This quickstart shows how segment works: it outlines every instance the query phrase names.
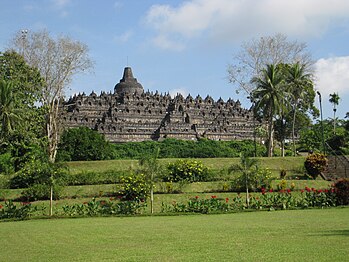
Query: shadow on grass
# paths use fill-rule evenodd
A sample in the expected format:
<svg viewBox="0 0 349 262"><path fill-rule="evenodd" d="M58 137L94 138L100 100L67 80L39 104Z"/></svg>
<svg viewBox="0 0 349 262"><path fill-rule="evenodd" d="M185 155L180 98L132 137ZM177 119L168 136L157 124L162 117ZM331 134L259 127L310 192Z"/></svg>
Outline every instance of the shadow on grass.
<svg viewBox="0 0 349 262"><path fill-rule="evenodd" d="M316 236L320 236L319 235L328 237L329 236L348 236L349 238L349 230L329 230L331 231L327 231L320 233L322 234L316 234Z"/></svg>

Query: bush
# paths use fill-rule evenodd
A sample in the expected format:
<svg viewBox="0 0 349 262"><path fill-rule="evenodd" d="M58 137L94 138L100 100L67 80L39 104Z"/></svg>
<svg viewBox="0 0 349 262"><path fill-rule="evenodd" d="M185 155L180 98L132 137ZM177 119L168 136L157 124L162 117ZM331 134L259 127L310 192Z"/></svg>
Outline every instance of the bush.
<svg viewBox="0 0 349 262"><path fill-rule="evenodd" d="M150 193L151 185L151 183L149 182L144 174L139 174L135 175L132 175L124 177L123 176L121 180L122 184L122 188L119 192L119 196L120 195L122 200L129 201L142 202L146 202L147 199Z"/></svg>
<svg viewBox="0 0 349 262"><path fill-rule="evenodd" d="M75 174L67 174L66 181L66 185L88 185L107 184L111 184L120 183L122 177L125 176L129 175L130 171L109 171L100 173L94 172L83 172Z"/></svg>
<svg viewBox="0 0 349 262"><path fill-rule="evenodd" d="M337 200L337 204L340 205L349 205L349 179L339 179L334 185L335 193L336 191Z"/></svg>
<svg viewBox="0 0 349 262"><path fill-rule="evenodd" d="M34 212L38 210L38 208L31 205L31 203L25 202L22 203L21 206L16 206L10 199L9 201L5 201L5 206L0 205L0 219L26 219Z"/></svg>
<svg viewBox="0 0 349 262"><path fill-rule="evenodd" d="M23 201L32 201L45 200L49 200L50 198L50 190L51 188L49 184L35 184L30 187L24 190L22 193L21 197ZM53 190L53 199L56 200L60 199L61 194L63 190L63 186L58 185L54 185Z"/></svg>
<svg viewBox="0 0 349 262"><path fill-rule="evenodd" d="M53 164L47 161L36 160L38 161L32 161L26 164L15 176L10 179L10 188L14 189L17 188L27 188L33 185L38 184L49 184L52 175L60 184L64 184L67 176L67 171L65 167L59 164Z"/></svg>
<svg viewBox="0 0 349 262"><path fill-rule="evenodd" d="M167 176L164 177L164 181L175 182L183 181L192 182L196 182L205 181L209 180L209 172L208 168L203 165L202 162L194 160L177 160L176 162L168 164L167 168L169 172Z"/></svg>
<svg viewBox="0 0 349 262"><path fill-rule="evenodd" d="M246 191L246 180L249 187L249 190L255 191L259 191L263 188L265 189L269 189L271 185L272 175L270 170L265 168L258 168L255 172L243 173L240 174L233 179L231 183L231 190L234 191L239 192Z"/></svg>
<svg viewBox="0 0 349 262"><path fill-rule="evenodd" d="M96 131L90 129L86 127L81 127L77 128L73 128L65 130L62 134L58 149L57 156L57 161L79 161L100 160L113 159L114 157L113 147L109 142L105 140L104 136Z"/></svg>
<svg viewBox="0 0 349 262"><path fill-rule="evenodd" d="M308 174L314 179L316 179L317 176L326 168L328 161L325 155L318 153L315 153L308 155L305 161L304 166Z"/></svg>

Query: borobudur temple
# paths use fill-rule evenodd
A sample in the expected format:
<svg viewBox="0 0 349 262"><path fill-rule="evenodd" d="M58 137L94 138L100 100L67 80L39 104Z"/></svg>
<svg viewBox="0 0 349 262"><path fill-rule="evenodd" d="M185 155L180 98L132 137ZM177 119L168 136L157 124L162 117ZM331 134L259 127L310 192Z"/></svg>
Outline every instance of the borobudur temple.
<svg viewBox="0 0 349 262"><path fill-rule="evenodd" d="M209 95L204 99L198 95L194 98L190 95L183 97L180 93L173 97L168 94L161 94L154 92L144 91L143 87L134 77L130 67L126 67L119 83L115 85L114 93L107 93L103 92L99 95L93 92L89 95L82 94L76 95L63 103L62 108L63 127L68 128L85 126L95 130L104 135L112 143L125 142L134 142L152 140L158 141L168 138L187 140L197 140L203 138L214 140L236 140L253 139L254 123L252 110L242 108L240 102L229 99L225 102L221 98L216 101Z"/></svg>

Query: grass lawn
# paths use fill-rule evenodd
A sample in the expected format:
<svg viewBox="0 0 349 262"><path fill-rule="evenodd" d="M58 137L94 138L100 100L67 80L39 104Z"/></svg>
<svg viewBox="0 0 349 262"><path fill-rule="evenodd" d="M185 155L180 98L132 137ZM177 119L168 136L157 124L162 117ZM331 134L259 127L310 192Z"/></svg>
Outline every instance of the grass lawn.
<svg viewBox="0 0 349 262"><path fill-rule="evenodd" d="M349 256L349 208L322 209L264 212L246 212L233 214L211 215L124 217L34 220L15 222L4 222L0 223L1 236L0 240L1 252L0 261L347 261Z"/></svg>

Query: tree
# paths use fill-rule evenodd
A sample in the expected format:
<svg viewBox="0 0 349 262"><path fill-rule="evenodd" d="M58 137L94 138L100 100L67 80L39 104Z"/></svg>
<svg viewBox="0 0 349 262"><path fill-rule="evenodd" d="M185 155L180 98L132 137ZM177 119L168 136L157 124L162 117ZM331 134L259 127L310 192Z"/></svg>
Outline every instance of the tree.
<svg viewBox="0 0 349 262"><path fill-rule="evenodd" d="M317 109L314 107L315 93L314 87L312 79L312 75L306 72L306 65L297 62L287 67L286 76L286 82L288 91L291 95L291 105L293 113L292 122L292 133L293 151L294 157L296 154L295 135L296 115L297 111L303 111L306 115L306 113L310 108L314 114L318 113Z"/></svg>
<svg viewBox="0 0 349 262"><path fill-rule="evenodd" d="M25 60L29 65L38 69L45 82L41 92L41 103L47 109L46 124L46 133L48 141L48 153L50 161L54 163L56 155L59 135L59 111L60 103L63 98L65 89L69 86L74 75L84 71L92 67L92 63L88 55L88 50L87 46L77 41L72 40L68 37L61 36L56 39L52 38L47 31L41 31L37 32L30 32L24 37L20 32L14 37L13 44L14 49L22 53Z"/></svg>
<svg viewBox="0 0 349 262"><path fill-rule="evenodd" d="M229 65L227 70L228 72L229 81L235 85L237 92L244 91L248 96L255 88L255 86L251 84L250 79L258 77L262 77L264 67L269 64L294 64L298 62L303 65L308 73L312 71L313 60L311 58L311 54L307 51L307 47L305 43L300 43L296 41L289 41L285 35L281 34L274 34L276 35L262 37L258 39L253 39L242 44L240 52L234 56L233 63Z"/></svg>
<svg viewBox="0 0 349 262"><path fill-rule="evenodd" d="M333 133L336 134L336 109L337 111L336 107L339 103L340 98L338 94L339 93L334 93L329 95L330 97L329 102L333 104L333 110L334 114L333 121Z"/></svg>
<svg viewBox="0 0 349 262"><path fill-rule="evenodd" d="M18 123L20 119L18 108L17 110L14 105L15 103L15 99L12 92L13 88L13 83L8 81L2 80L0 80L0 120L1 124L0 129L0 141L5 141L5 140L9 135L11 133L16 122Z"/></svg>
<svg viewBox="0 0 349 262"><path fill-rule="evenodd" d="M110 143L106 141L104 136L96 131L91 129L87 127L79 127L65 130L64 131L61 136L57 156L57 160L64 161L81 161L100 160L104 160L113 158L113 149Z"/></svg>
<svg viewBox="0 0 349 262"><path fill-rule="evenodd" d="M255 84L256 88L252 93L252 96L255 102L255 110L262 115L267 123L268 127L267 156L271 157L273 152L273 148L274 118L282 112L285 108L286 93L283 88L284 79L280 67L273 65L267 65L267 68L262 70L262 76L253 78L251 83Z"/></svg>
<svg viewBox="0 0 349 262"><path fill-rule="evenodd" d="M38 70L26 64L22 56L15 52L11 51L7 51L3 53L0 52L0 78L12 85L11 91L13 99L13 106L20 117L21 121L20 120L21 125L16 125L15 131L20 134L24 134L33 140L33 143L36 143L35 139L43 137L43 119L44 112L43 108L38 108L36 104L40 99L40 92L43 86L43 81Z"/></svg>

